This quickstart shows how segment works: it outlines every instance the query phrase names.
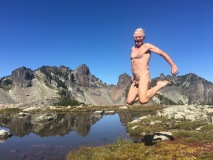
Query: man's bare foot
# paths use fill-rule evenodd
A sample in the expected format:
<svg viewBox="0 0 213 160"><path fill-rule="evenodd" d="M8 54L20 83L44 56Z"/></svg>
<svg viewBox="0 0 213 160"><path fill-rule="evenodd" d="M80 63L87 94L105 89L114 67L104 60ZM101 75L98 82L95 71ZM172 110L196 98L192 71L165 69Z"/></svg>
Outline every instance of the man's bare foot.
<svg viewBox="0 0 213 160"><path fill-rule="evenodd" d="M159 90L157 93L156 91L156 95L158 95L162 96L162 94Z"/></svg>
<svg viewBox="0 0 213 160"><path fill-rule="evenodd" d="M166 86L171 84L171 82L166 80L161 80L163 81L158 81L157 84L157 86L160 86L161 88L166 87Z"/></svg>

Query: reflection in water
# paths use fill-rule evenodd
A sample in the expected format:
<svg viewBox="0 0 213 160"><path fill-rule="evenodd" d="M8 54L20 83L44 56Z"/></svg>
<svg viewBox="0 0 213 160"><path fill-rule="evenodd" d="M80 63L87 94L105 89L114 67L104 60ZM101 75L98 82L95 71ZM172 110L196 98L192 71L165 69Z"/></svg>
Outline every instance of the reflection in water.
<svg viewBox="0 0 213 160"><path fill-rule="evenodd" d="M55 118L53 118L49 121L45 121L39 120L41 121L36 120L42 115L38 114L32 114L31 116L25 117L21 117L16 114L5 115L1 115L0 120L0 126L4 127L9 128L11 133L14 135L21 137L27 135L32 132L42 137L47 136L54 136L58 135L62 136L70 133L70 131L76 131L79 135L84 136L85 136L89 133L90 129L90 127L103 117L100 115L92 115L89 113L82 113L80 114L74 114L76 115L68 114L55 114L51 116Z"/></svg>
<svg viewBox="0 0 213 160"><path fill-rule="evenodd" d="M100 115L93 115L89 113L61 114L52 113L50 114L32 114L28 116L21 117L17 114L4 114L0 115L0 129L6 129L11 132L14 136L3 143L0 143L0 151L1 159L8 159L12 160L25 159L63 159L70 150L78 148L82 146L89 145L91 146L102 145L109 143L113 143L118 137L122 136L127 139L126 130L124 125L136 118L142 116L142 114L136 114L127 112L129 113L121 113L113 115L104 116Z"/></svg>
<svg viewBox="0 0 213 160"><path fill-rule="evenodd" d="M135 111L137 112L126 112L118 113L120 118L120 122L125 126L127 125L127 123L132 121L142 116L144 116L149 114L152 112Z"/></svg>

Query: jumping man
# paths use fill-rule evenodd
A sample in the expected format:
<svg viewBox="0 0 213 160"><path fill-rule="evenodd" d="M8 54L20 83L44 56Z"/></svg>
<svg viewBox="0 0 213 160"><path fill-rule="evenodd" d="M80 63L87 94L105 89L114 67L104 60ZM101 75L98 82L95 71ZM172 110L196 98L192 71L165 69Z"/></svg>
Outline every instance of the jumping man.
<svg viewBox="0 0 213 160"><path fill-rule="evenodd" d="M133 104L138 101L142 104L148 103L157 92L162 88L170 84L171 84L171 82L166 80L156 82L158 84L150 89L149 88L149 83L151 82L150 77L149 68L149 64L151 52L153 52L161 56L168 62L171 67L171 72L174 76L178 74L178 69L176 65L169 55L157 47L153 45L148 43L144 43L145 35L145 31L141 28L139 28L135 30L134 34L134 38L135 46L132 47L130 58L131 60L131 68L133 76L132 77L132 83L128 93L127 102L129 104Z"/></svg>

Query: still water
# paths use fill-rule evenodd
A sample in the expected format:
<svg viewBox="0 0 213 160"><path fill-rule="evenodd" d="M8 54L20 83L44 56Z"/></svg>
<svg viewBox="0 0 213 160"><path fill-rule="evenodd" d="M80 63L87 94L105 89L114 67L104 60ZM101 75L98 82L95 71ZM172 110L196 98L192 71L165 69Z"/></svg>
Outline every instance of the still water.
<svg viewBox="0 0 213 160"><path fill-rule="evenodd" d="M0 130L3 129L9 131L14 135L12 137L6 140L1 140L0 147L0 159L3 160L47 160L51 159L54 160L61 160L65 159L67 153L71 150L75 150L83 146L95 146L107 144L115 142L117 138L121 137L124 138L128 138L125 125L130 121L140 116L129 113L118 114L110 115L92 115L88 113L82 113L78 114L55 114L53 120L46 122L39 122L34 120L40 115L32 115L29 117L18 117L17 114L0 115Z"/></svg>

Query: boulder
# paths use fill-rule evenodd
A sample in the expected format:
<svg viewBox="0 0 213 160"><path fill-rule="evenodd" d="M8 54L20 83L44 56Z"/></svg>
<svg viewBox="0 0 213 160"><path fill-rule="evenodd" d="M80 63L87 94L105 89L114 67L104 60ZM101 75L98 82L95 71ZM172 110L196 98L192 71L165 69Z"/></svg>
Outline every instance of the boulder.
<svg viewBox="0 0 213 160"><path fill-rule="evenodd" d="M149 115L145 116L143 116L137 119L143 120L151 117L150 113Z"/></svg>
<svg viewBox="0 0 213 160"><path fill-rule="evenodd" d="M104 110L100 110L102 111L95 111L94 114L103 114L104 112Z"/></svg>
<svg viewBox="0 0 213 160"><path fill-rule="evenodd" d="M9 138L13 136L13 135L5 130L0 130L0 142L3 143Z"/></svg>
<svg viewBox="0 0 213 160"><path fill-rule="evenodd" d="M136 119L130 122L131 123L137 123L143 120L139 119Z"/></svg>
<svg viewBox="0 0 213 160"><path fill-rule="evenodd" d="M27 112L32 111L38 109L35 107L31 107L23 109L24 112Z"/></svg>
<svg viewBox="0 0 213 160"><path fill-rule="evenodd" d="M119 107L119 109L128 109L128 107L126 106L123 106Z"/></svg>
<svg viewBox="0 0 213 160"><path fill-rule="evenodd" d="M137 126L133 126L132 128L133 130L137 128L139 126L135 125Z"/></svg>
<svg viewBox="0 0 213 160"><path fill-rule="evenodd" d="M170 132L158 132L154 134L153 140L156 141L168 140L172 140L175 138L172 137L172 133Z"/></svg>
<svg viewBox="0 0 213 160"><path fill-rule="evenodd" d="M112 115L115 114L115 111L105 111L104 114L108 114Z"/></svg>
<svg viewBox="0 0 213 160"><path fill-rule="evenodd" d="M30 115L30 114L25 112L22 112L18 113L18 116L21 117L29 117Z"/></svg>

